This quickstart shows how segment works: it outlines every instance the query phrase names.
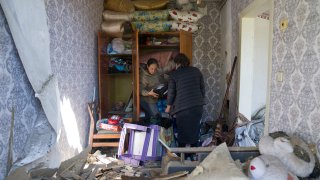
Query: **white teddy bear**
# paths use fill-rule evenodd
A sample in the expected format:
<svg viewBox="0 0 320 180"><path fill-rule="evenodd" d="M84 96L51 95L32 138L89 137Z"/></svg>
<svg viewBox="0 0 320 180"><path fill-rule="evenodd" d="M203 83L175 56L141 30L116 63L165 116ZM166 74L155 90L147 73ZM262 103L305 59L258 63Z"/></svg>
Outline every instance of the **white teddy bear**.
<svg viewBox="0 0 320 180"><path fill-rule="evenodd" d="M300 177L308 177L312 173L315 166L315 158L311 151L306 143L297 137L294 136L290 137L286 135L273 138L270 136L265 136L261 138L259 144L259 148L260 154L272 155L276 157L287 167L289 171L293 172L296 175Z"/></svg>
<svg viewBox="0 0 320 180"><path fill-rule="evenodd" d="M277 158L271 155L262 155L255 158L250 162L250 166L249 167L248 172L250 179L257 180L298 180L298 178L286 168L286 166Z"/></svg>

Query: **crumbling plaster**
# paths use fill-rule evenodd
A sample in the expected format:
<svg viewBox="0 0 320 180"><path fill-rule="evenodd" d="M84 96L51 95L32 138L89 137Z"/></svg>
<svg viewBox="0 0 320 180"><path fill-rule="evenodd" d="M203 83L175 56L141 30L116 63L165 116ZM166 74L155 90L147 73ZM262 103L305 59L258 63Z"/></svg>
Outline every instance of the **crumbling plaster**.
<svg viewBox="0 0 320 180"><path fill-rule="evenodd" d="M61 100L72 111L74 123L72 124L65 123L60 127L59 140L56 144L61 153L55 157L39 159L36 163L40 163L67 159L78 153L81 148L87 145L88 123L89 118L86 109L86 103L92 101L93 91L94 87L97 87L97 42L96 33L100 26L103 7L103 0L95 1L80 1L46 0L46 7L50 37L50 59L52 68L58 79ZM7 170L8 142L10 129L11 111L13 106L15 110L15 121L13 147L13 162L25 157L30 150L37 150L44 155L55 141L56 137L42 109L41 104L35 97L34 92L29 82L14 44L8 24L1 8L0 13L0 101L0 179L4 179ZM72 147L70 135L66 132L78 131L79 138L78 147Z"/></svg>

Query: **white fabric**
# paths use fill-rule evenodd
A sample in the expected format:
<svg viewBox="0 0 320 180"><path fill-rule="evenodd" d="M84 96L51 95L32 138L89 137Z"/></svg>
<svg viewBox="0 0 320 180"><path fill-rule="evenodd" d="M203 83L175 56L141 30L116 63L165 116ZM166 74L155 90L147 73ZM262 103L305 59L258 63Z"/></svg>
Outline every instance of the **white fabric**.
<svg viewBox="0 0 320 180"><path fill-rule="evenodd" d="M1 5L5 14L7 20L17 49L21 60L28 78L41 103L48 120L50 123L56 134L59 134L59 129L61 129L61 117L59 103L59 96L58 84L55 76L53 75L50 62L50 40L49 29L47 23L47 18L45 6L45 2L42 0L0 0ZM29 163L45 155L40 153L33 156L25 157L25 161L20 165Z"/></svg>
<svg viewBox="0 0 320 180"><path fill-rule="evenodd" d="M226 147L226 143L223 143L215 148L200 164L200 165L196 167L186 179L208 180L216 179L217 180L223 179L224 180L245 180L249 179L249 178L245 176L242 172L236 165L234 161L231 156L227 146Z"/></svg>

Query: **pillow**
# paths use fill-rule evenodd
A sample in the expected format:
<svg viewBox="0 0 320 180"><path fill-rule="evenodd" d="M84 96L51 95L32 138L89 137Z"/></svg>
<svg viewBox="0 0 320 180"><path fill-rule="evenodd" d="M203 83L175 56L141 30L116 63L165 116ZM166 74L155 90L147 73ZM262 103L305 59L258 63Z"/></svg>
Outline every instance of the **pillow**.
<svg viewBox="0 0 320 180"><path fill-rule="evenodd" d="M105 10L109 10L121 12L133 12L135 10L132 2L130 1L132 0L104 0L104 8Z"/></svg>
<svg viewBox="0 0 320 180"><path fill-rule="evenodd" d="M174 20L186 22L196 22L201 18L203 17L203 14L200 13L195 11L185 11L173 10L169 10L169 13L170 15Z"/></svg>
<svg viewBox="0 0 320 180"><path fill-rule="evenodd" d="M111 21L105 22L105 21L101 24L101 28L103 32L106 32L109 36L114 37L122 37L123 35L124 29L124 25L125 21L118 20L116 21Z"/></svg>
<svg viewBox="0 0 320 180"><path fill-rule="evenodd" d="M155 11L135 11L133 14L133 21L155 21L164 20L168 20L169 16L169 14L168 10L159 10Z"/></svg>
<svg viewBox="0 0 320 180"><path fill-rule="evenodd" d="M193 10L196 9L195 4L190 2L190 0L176 0L176 8L180 10L189 11L193 9Z"/></svg>
<svg viewBox="0 0 320 180"><path fill-rule="evenodd" d="M134 0L136 1L132 1L132 2L137 10L149 10L164 9L168 3L170 1L168 0Z"/></svg>
<svg viewBox="0 0 320 180"><path fill-rule="evenodd" d="M185 30L183 31L191 32L195 32L199 29L199 25L195 23L184 22L174 21L172 23L171 30L176 31Z"/></svg>
<svg viewBox="0 0 320 180"><path fill-rule="evenodd" d="M132 15L131 13L123 12L109 11L111 10L107 10L103 11L103 19L106 21L117 20L130 21L132 19Z"/></svg>
<svg viewBox="0 0 320 180"><path fill-rule="evenodd" d="M176 4L178 5L182 5L190 3L190 1L188 0L176 0Z"/></svg>
<svg viewBox="0 0 320 180"><path fill-rule="evenodd" d="M140 21L133 21L132 23L131 21L132 27L135 30L139 30L141 32L165 32L170 31L170 29L172 25L172 21L148 21L144 22Z"/></svg>
<svg viewBox="0 0 320 180"><path fill-rule="evenodd" d="M241 179L245 180L250 179L244 175L241 169L238 168L231 156L227 146L226 147L226 143L223 143L215 148L191 173L186 179L195 179L199 180L208 179L237 179L241 180Z"/></svg>

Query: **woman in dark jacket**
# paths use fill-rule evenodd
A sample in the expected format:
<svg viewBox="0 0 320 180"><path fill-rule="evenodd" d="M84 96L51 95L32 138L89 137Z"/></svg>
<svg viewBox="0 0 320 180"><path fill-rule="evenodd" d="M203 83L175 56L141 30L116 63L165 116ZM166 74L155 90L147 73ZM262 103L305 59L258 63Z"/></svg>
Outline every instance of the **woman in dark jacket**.
<svg viewBox="0 0 320 180"><path fill-rule="evenodd" d="M169 75L169 79L167 100L167 104L166 112L173 114L176 116L177 129L178 133L178 139L179 147L184 147L188 144L192 147L198 146L197 145L199 137L200 126L200 122L202 115L205 95L205 91L204 82L202 74L198 68L189 66L189 60L187 56L183 54L179 54L175 57L174 61L176 65L176 71L174 71Z"/></svg>

